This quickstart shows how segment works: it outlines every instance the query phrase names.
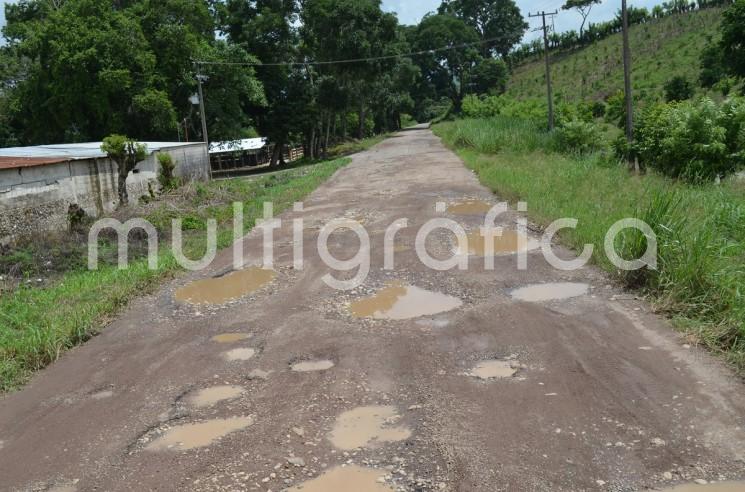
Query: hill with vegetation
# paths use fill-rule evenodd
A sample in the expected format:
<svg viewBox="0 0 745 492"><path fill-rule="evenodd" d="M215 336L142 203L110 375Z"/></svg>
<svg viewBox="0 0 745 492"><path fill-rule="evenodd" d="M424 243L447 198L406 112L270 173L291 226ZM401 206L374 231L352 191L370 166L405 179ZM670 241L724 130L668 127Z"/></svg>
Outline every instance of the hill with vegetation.
<svg viewBox="0 0 745 492"><path fill-rule="evenodd" d="M682 76L694 83L699 79L701 55L711 40L719 36L718 31L722 12L722 8L711 8L650 19L642 24L632 26L630 30L630 41L633 59L633 87L639 100L645 101L662 99L665 84L674 77ZM618 33L574 51L553 53L552 76L556 98L560 101L575 102L590 100L604 100L623 89L623 64L621 55L622 35ZM535 58L515 68L507 90L508 95L518 100L545 98L545 66L542 58Z"/></svg>

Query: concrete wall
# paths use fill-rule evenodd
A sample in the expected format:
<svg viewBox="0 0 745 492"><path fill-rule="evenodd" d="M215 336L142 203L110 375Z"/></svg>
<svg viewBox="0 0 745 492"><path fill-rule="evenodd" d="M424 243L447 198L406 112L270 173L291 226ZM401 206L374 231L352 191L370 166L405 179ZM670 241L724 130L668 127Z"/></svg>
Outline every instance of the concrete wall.
<svg viewBox="0 0 745 492"><path fill-rule="evenodd" d="M114 210L118 204L116 164L107 158L94 158L47 165L12 169L0 169L0 242L6 241L15 236L40 231L67 229L67 212L70 204L78 204L91 216L98 217ZM162 149L158 152L171 154L176 164L175 175L188 180L204 180L209 178L209 160L206 147L203 143ZM142 195L149 195L148 185L158 191L157 177L159 169L156 153L152 153L145 161L138 164L127 180L127 185L130 201L135 203Z"/></svg>

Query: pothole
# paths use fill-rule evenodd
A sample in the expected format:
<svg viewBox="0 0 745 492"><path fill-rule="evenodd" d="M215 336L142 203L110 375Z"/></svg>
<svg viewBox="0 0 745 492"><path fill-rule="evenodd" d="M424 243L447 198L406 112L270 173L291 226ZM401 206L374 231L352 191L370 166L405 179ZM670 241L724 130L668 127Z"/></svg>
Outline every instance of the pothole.
<svg viewBox="0 0 745 492"><path fill-rule="evenodd" d="M95 400L102 400L106 399L111 398L114 394L112 390L102 390L104 391L99 391L94 393L90 395L91 398Z"/></svg>
<svg viewBox="0 0 745 492"><path fill-rule="evenodd" d="M503 230L501 235L490 237L492 244L490 253L496 255L504 255L530 251L540 248L540 243L536 240L520 234L516 231L512 230ZM468 248L468 252L460 250L459 244L456 244L455 255L466 255L483 257L487 255L487 251L489 244L486 237L483 236L480 231L469 232L465 237Z"/></svg>
<svg viewBox="0 0 745 492"><path fill-rule="evenodd" d="M295 363L291 365L291 370L298 372L304 372L325 371L335 366L334 362L330 360L314 360L312 361L303 361Z"/></svg>
<svg viewBox="0 0 745 492"><path fill-rule="evenodd" d="M514 361L506 360L488 360L477 363L468 374L469 376L483 380L498 379L504 379L513 377L519 371L519 364Z"/></svg>
<svg viewBox="0 0 745 492"><path fill-rule="evenodd" d="M147 445L145 449L151 451L178 450L188 450L207 446L229 434L247 427L253 424L253 417L236 417L225 419L217 419L199 423L186 424L168 429L164 434Z"/></svg>
<svg viewBox="0 0 745 492"><path fill-rule="evenodd" d="M195 281L177 290L175 296L176 301L191 304L211 304L218 305L239 299L260 289L272 281L276 276L277 272L253 266L218 278L211 278Z"/></svg>
<svg viewBox="0 0 745 492"><path fill-rule="evenodd" d="M745 482L734 482L730 481L728 482L719 482L704 484L698 484L696 483L679 485L668 489L664 489L662 492L741 492L745 491Z"/></svg>
<svg viewBox="0 0 745 492"><path fill-rule="evenodd" d="M353 317L395 320L402 320L433 315L449 311L459 307L463 304L460 299L437 292L428 291L420 288L399 283L393 283L370 297L351 302L350 309Z"/></svg>
<svg viewBox="0 0 745 492"><path fill-rule="evenodd" d="M547 283L528 286L511 291L511 297L514 299L527 302L537 302L567 299L587 295L590 285L582 283Z"/></svg>
<svg viewBox="0 0 745 492"><path fill-rule="evenodd" d="M289 489L289 491L316 492L390 492L395 490L389 486L382 483L386 472L369 468L365 468L354 465L340 467L335 467L322 474L316 478Z"/></svg>
<svg viewBox="0 0 745 492"><path fill-rule="evenodd" d="M213 337L210 339L214 342L224 344L234 343L248 339L251 335L244 333L227 333L223 334L220 334Z"/></svg>
<svg viewBox="0 0 745 492"><path fill-rule="evenodd" d="M200 408L208 407L216 404L222 401L236 398L244 392L244 388L239 386L221 385L198 390L187 396L186 401L191 405Z"/></svg>
<svg viewBox="0 0 745 492"><path fill-rule="evenodd" d="M468 200L451 204L447 207L447 211L452 214L459 215L478 215L485 214L495 206L482 200Z"/></svg>
<svg viewBox="0 0 745 492"><path fill-rule="evenodd" d="M238 361L245 361L250 359L254 357L256 350L252 348L243 347L230 350L223 353L223 357L229 362Z"/></svg>
<svg viewBox="0 0 745 492"><path fill-rule="evenodd" d="M394 426L400 418L394 406L368 406L356 408L343 413L338 417L328 438L336 448L344 450L352 450L363 447L368 447L387 442L395 442L408 439L411 435L411 431L406 426Z"/></svg>

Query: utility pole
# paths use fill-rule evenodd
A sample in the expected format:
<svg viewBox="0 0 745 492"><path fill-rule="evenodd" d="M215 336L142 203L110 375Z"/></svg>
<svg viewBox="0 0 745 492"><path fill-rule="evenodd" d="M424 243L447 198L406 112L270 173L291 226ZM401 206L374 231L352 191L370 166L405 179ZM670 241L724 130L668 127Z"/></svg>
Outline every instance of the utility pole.
<svg viewBox="0 0 745 492"><path fill-rule="evenodd" d="M548 105L548 122L549 130L554 130L555 124L554 111L553 94L551 77L550 60L549 51L548 28L546 20L546 16L550 16L553 22L553 16L558 15L558 11L550 12L541 11L534 14L529 14L529 18L542 17L542 25L544 44L544 49L546 74Z"/></svg>
<svg viewBox="0 0 745 492"><path fill-rule="evenodd" d="M201 119L202 133L202 137L207 149L207 156L210 181L212 178L212 166L209 153L210 147L207 127L205 107L202 83L208 79L208 77L200 73L199 66L196 62L195 64L197 68L198 92Z"/></svg>
<svg viewBox="0 0 745 492"><path fill-rule="evenodd" d="M623 42L624 81L624 88L626 111L626 136L629 147L633 142L633 101L631 71L631 55L629 37L629 20L628 15L627 0L622 0L622 20ZM634 159L634 169L638 174L639 168L638 160ZM631 167L631 161L629 161L629 167Z"/></svg>

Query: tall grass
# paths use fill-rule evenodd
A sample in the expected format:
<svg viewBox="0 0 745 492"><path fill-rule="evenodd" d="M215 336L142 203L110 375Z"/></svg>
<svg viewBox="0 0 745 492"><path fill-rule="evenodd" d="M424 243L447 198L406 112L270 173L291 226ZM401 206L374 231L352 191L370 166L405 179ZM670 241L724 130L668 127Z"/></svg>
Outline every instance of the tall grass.
<svg viewBox="0 0 745 492"><path fill-rule="evenodd" d="M741 368L745 368L745 184L736 181L695 186L678 182L653 174L641 177L630 175L625 168L597 155L567 156L551 152L551 135L522 121L498 118L486 120L466 120L444 123L434 128L446 144L454 148L485 185L506 199L528 201L530 216L545 225L558 218L573 217L579 220L578 228L561 231L561 239L570 246L594 245L593 261L630 287L642 289L650 295L660 310L670 314L683 327L711 348L722 351ZM604 254L604 237L612 224L626 217L636 217L648 223L656 233L658 241L658 270L632 273L618 272ZM630 231L619 238L619 253L626 259L638 258L646 248L646 239Z"/></svg>
<svg viewBox="0 0 745 492"><path fill-rule="evenodd" d="M8 391L23 383L32 373L57 359L62 352L90 338L113 316L133 298L151 289L180 270L170 251L161 244L158 270L148 270L146 259L133 260L127 270L119 270L113 266L105 266L95 271L80 269L69 272L57 283L45 289L25 287L0 297L0 391ZM180 191L184 195L177 208L165 204L145 217L161 230L168 228L172 218L189 218L197 230L203 227L208 217L218 220L218 247L226 247L232 243L232 201L244 202L245 231L250 230L263 212L263 202L274 202L274 211L278 213L304 197L350 160L339 159L293 169L257 179L236 179L192 185L189 189ZM198 230L185 237L185 253L192 258L201 256L206 248L206 235Z"/></svg>

